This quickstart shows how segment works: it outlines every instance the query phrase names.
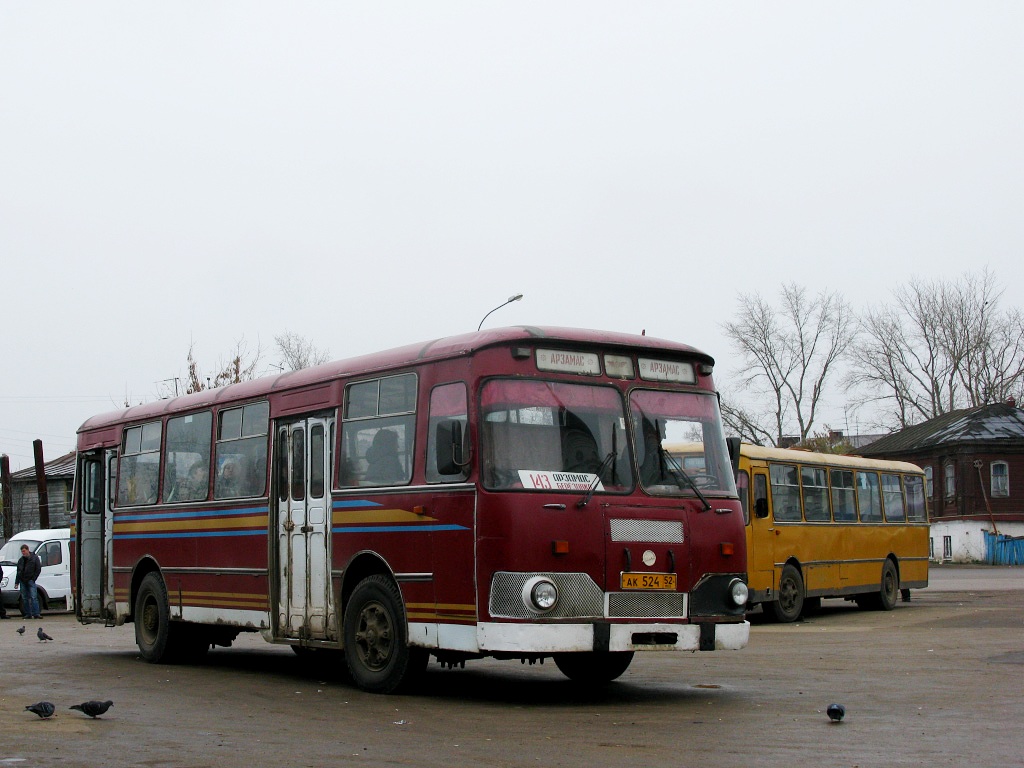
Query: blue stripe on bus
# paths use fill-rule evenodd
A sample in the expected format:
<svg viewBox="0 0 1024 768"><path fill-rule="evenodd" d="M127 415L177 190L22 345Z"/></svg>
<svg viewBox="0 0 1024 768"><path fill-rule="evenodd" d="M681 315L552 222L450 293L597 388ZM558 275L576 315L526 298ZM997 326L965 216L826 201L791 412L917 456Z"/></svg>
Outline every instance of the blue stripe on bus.
<svg viewBox="0 0 1024 768"><path fill-rule="evenodd" d="M115 515L115 522L164 520L171 519L184 519L205 517L234 516L257 514L266 514L268 511L266 507L250 507L241 509L225 509L203 510L127 515Z"/></svg>
<svg viewBox="0 0 1024 768"><path fill-rule="evenodd" d="M466 530L470 530L465 526L451 524L447 525L434 525L414 524L408 525L352 526L331 527L331 534L342 533L399 532L447 531Z"/></svg>
<svg viewBox="0 0 1024 768"><path fill-rule="evenodd" d="M377 507L384 506L380 503L368 500L342 500L332 502L332 509L356 508Z"/></svg>

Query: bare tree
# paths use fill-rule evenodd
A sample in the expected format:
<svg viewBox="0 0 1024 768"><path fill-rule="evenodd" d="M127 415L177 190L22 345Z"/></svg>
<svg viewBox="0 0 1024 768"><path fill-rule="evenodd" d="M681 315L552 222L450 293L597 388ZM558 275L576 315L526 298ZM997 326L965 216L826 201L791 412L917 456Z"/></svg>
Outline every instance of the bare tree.
<svg viewBox="0 0 1024 768"><path fill-rule="evenodd" d="M195 356L195 346L194 341L190 346L187 358L188 368L186 379L186 394L249 380L256 378L256 369L262 356L262 350L258 343L255 349L251 350L243 338L238 341L226 360L219 358L214 374L205 376Z"/></svg>
<svg viewBox="0 0 1024 768"><path fill-rule="evenodd" d="M893 290L893 305L869 309L860 320L862 334L852 356L855 363L850 380L851 387L859 387L871 401L885 405L887 421L902 428L960 408L1004 401L1010 396L1019 396L1024 386L1024 315L1017 309L1001 312L998 304L1003 291L992 273L986 269L979 275L966 274L956 283L914 280Z"/></svg>
<svg viewBox="0 0 1024 768"><path fill-rule="evenodd" d="M311 341L290 331L286 331L274 338L284 365L288 370L299 370L327 362L330 358L328 350L318 350Z"/></svg>
<svg viewBox="0 0 1024 768"><path fill-rule="evenodd" d="M797 434L800 440L806 439L812 429L828 383L837 363L846 352L855 335L854 317L848 305L837 293L824 291L811 299L803 287L790 283L781 287L779 307L774 307L758 294L740 295L737 319L722 326L741 357L742 365L739 371L741 392L760 398L766 398L771 404L763 414L757 414L734 402L722 407L726 423L740 434L760 435L764 440L771 436L777 445L788 432Z"/></svg>
<svg viewBox="0 0 1024 768"><path fill-rule="evenodd" d="M776 433L761 425L772 424L772 414L765 412L757 413L742 405L740 397L723 387L720 391L721 397L721 408L723 419L730 433L738 437L744 442L756 445L775 445L777 438Z"/></svg>

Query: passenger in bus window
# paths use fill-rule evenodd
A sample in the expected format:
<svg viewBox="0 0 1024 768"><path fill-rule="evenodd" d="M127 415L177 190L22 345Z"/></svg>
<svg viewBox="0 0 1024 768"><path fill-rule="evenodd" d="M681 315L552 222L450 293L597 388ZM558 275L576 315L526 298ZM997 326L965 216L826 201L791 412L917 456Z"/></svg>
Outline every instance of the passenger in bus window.
<svg viewBox="0 0 1024 768"><path fill-rule="evenodd" d="M366 481L375 484L390 484L404 481L405 474L398 456L398 435L391 429L380 429L374 436L372 443L365 456L368 465L365 477Z"/></svg>
<svg viewBox="0 0 1024 768"><path fill-rule="evenodd" d="M137 497L134 503L141 504L152 504L156 501L158 481L157 472L155 465L140 463L137 467L137 478L136 487Z"/></svg>
<svg viewBox="0 0 1024 768"><path fill-rule="evenodd" d="M204 499L207 494L208 478L207 465L202 459L194 463L189 469L180 495L179 500L193 500Z"/></svg>
<svg viewBox="0 0 1024 768"><path fill-rule="evenodd" d="M228 459L223 463L217 482L216 494L218 498L224 498L237 497L240 492L240 486L239 469L237 461L233 459Z"/></svg>

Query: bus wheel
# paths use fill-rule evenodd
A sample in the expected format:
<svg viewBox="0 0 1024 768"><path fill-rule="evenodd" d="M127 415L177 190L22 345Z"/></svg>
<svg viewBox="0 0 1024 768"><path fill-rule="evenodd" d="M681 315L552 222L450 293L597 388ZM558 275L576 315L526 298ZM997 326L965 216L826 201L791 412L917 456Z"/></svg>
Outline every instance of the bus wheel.
<svg viewBox="0 0 1024 768"><path fill-rule="evenodd" d="M602 684L614 680L623 674L629 666L634 656L634 652L582 652L554 654L554 661L559 670L567 677L575 682L590 684Z"/></svg>
<svg viewBox="0 0 1024 768"><path fill-rule="evenodd" d="M165 584L159 574L154 572L146 575L143 579L136 597L134 615L136 641L144 660L153 663L169 661L171 648L170 637L170 612Z"/></svg>
<svg viewBox="0 0 1024 768"><path fill-rule="evenodd" d="M798 569L788 564L783 568L779 583L777 600L770 604L770 611L764 611L780 622L792 622L797 620L803 611L804 601L804 584Z"/></svg>
<svg viewBox="0 0 1024 768"><path fill-rule="evenodd" d="M878 592L861 595L855 599L859 607L867 609L890 611L896 607L899 591L899 580L895 565L891 559L887 559L882 569L880 588Z"/></svg>
<svg viewBox="0 0 1024 768"><path fill-rule="evenodd" d="M414 681L425 669L429 656L427 650L408 647L406 622L400 592L392 580L380 575L375 575L366 578L356 586L345 609L344 620L344 648L347 665L354 682L363 690L379 693L390 693Z"/></svg>

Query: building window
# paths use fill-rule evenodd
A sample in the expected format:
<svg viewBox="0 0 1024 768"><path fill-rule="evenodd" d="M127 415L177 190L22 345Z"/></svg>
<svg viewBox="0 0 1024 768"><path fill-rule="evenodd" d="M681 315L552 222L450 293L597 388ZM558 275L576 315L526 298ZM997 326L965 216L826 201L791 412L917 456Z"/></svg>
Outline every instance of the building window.
<svg viewBox="0 0 1024 768"><path fill-rule="evenodd" d="M943 556L944 560L952 560L952 536L943 536Z"/></svg>
<svg viewBox="0 0 1024 768"><path fill-rule="evenodd" d="M933 477L933 467L929 465L923 468L925 475L925 495L927 499L932 499L934 494Z"/></svg>
<svg viewBox="0 0 1024 768"><path fill-rule="evenodd" d="M944 486L946 499L955 497L956 491L955 464L949 463L944 466Z"/></svg>
<svg viewBox="0 0 1024 768"><path fill-rule="evenodd" d="M935 541L934 537L929 537L929 560L935 560Z"/></svg>
<svg viewBox="0 0 1024 768"><path fill-rule="evenodd" d="M995 461L991 463L990 471L991 475L991 497L1009 497L1008 464L1003 461Z"/></svg>

